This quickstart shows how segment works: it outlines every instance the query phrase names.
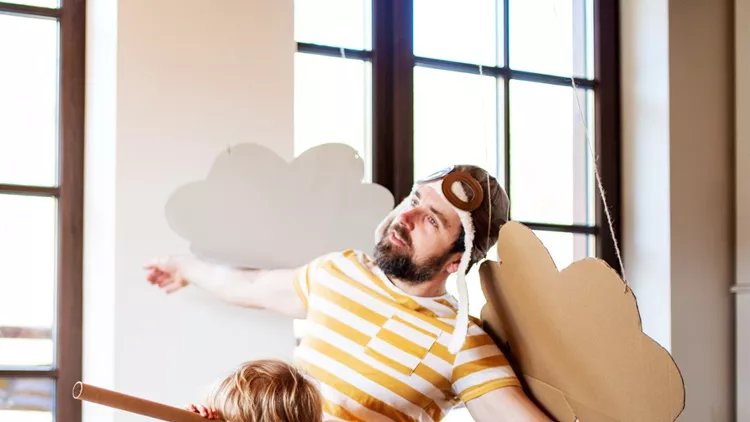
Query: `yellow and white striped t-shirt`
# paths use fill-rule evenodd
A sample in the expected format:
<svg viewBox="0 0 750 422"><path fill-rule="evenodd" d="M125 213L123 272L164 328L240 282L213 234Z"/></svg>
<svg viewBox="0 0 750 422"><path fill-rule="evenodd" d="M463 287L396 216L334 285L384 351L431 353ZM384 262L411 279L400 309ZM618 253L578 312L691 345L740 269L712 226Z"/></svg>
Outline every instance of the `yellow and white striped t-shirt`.
<svg viewBox="0 0 750 422"><path fill-rule="evenodd" d="M361 252L348 250L320 257L297 271L294 284L307 309L307 332L295 353L295 359L298 365L319 381L325 401L325 420L365 421L438 421L460 401L466 402L497 388L520 385L507 360L485 332L472 320L464 347L456 356L448 351L457 312L457 301L450 295L433 298L412 297L391 283L371 259Z"/></svg>

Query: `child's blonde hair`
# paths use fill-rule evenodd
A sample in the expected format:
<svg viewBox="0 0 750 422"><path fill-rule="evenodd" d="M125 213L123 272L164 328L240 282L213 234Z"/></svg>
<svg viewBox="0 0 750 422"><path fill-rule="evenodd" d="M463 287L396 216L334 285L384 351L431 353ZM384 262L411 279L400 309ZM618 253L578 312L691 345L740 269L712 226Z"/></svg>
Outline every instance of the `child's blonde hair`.
<svg viewBox="0 0 750 422"><path fill-rule="evenodd" d="M218 384L208 398L207 405L216 409L226 422L320 422L322 418L322 399L317 386L294 366L278 360L259 360L243 363L230 375Z"/></svg>

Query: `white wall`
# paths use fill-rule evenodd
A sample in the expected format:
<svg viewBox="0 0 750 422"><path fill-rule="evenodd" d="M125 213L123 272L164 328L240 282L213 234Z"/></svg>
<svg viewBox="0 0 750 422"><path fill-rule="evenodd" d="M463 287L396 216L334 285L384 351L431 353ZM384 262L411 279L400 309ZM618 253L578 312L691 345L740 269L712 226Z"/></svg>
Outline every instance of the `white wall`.
<svg viewBox="0 0 750 422"><path fill-rule="evenodd" d="M735 163L736 181L736 284L743 286L742 292L737 293L736 301L737 317L735 330L737 338L736 356L737 360L737 389L736 396L738 421L750 420L750 347L750 124L748 117L750 110L750 28L747 23L750 22L750 0L735 0L735 37L736 124L736 159Z"/></svg>
<svg viewBox="0 0 750 422"><path fill-rule="evenodd" d="M680 421L734 421L733 378L733 305L729 290L734 281L734 253L733 92L732 4L730 0L658 1L622 1L623 126L624 210L623 220L626 268L638 299L645 331L670 350L681 370L686 384L686 408Z"/></svg>
<svg viewBox="0 0 750 422"><path fill-rule="evenodd" d="M733 119L734 101L732 29L732 0L670 1L670 112L672 284L672 350L686 380L688 400L684 421L734 421L733 386L733 307L730 289L734 282L734 175L733 166L734 134Z"/></svg>
<svg viewBox="0 0 750 422"><path fill-rule="evenodd" d="M241 361L270 356L291 358L294 344L291 321L263 313L230 308L191 288L170 297L145 282L142 266L149 258L163 254L187 252L187 244L169 229L164 218L164 205L171 192L181 184L204 177L217 153L234 143L247 142L262 143L288 159L293 156L293 10L291 1L223 0L220 6L197 0L130 0L117 3L100 0L89 0L88 21L86 233L84 381L134 395L179 406L201 398L205 386ZM84 404L84 421L141 421L138 416Z"/></svg>
<svg viewBox="0 0 750 422"><path fill-rule="evenodd" d="M669 350L671 344L670 255L670 182L669 71L668 4L666 0L633 0L621 3L621 67L622 125L622 206L623 256L626 273L637 298L644 332Z"/></svg>

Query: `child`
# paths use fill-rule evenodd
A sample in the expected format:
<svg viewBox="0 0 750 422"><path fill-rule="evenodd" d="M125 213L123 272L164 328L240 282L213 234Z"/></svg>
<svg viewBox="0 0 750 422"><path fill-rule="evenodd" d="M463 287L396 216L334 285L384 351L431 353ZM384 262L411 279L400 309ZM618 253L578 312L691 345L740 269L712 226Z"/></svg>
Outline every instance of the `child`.
<svg viewBox="0 0 750 422"><path fill-rule="evenodd" d="M206 405L188 405L187 410L193 411L208 419L215 419L233 422L321 422L323 413L321 395L313 381L305 377L298 369L291 365L278 360L260 360L243 363L233 373L219 383L209 396Z"/></svg>

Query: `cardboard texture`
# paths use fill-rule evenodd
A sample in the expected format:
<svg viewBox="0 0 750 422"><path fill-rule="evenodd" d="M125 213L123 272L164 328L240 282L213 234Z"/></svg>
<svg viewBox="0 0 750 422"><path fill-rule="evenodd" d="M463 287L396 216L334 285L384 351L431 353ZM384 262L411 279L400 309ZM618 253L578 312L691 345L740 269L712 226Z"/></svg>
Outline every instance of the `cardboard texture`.
<svg viewBox="0 0 750 422"><path fill-rule="evenodd" d="M353 148L343 144L324 144L308 150L289 163L266 147L256 144L240 144L219 154L205 180L192 182L177 189L167 201L166 216L169 226L179 235L190 242L191 253L207 260L252 268L293 268L332 251L355 248L370 252L374 246L373 232L382 219L394 207L394 198L387 189L379 185L363 182L365 164Z"/></svg>
<svg viewBox="0 0 750 422"><path fill-rule="evenodd" d="M545 246L532 231L520 223L510 222L501 229L498 242L499 262L485 261L479 270L482 287L487 301L480 314L485 327L508 355L531 396L552 417L559 422L660 421L674 421L684 409L685 393L683 379L670 354L643 332L635 297L617 273L602 260L591 258L580 260L559 272Z"/></svg>

